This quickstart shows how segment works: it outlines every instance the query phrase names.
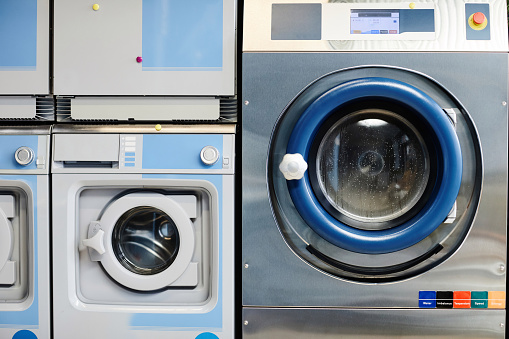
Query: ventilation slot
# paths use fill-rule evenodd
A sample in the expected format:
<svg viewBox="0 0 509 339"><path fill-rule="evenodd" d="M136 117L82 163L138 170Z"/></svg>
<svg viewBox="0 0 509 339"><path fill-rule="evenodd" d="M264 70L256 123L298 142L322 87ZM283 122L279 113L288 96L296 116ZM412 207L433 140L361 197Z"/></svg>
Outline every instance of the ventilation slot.
<svg viewBox="0 0 509 339"><path fill-rule="evenodd" d="M64 161L63 163L63 167L66 168L118 168L118 162L108 161Z"/></svg>

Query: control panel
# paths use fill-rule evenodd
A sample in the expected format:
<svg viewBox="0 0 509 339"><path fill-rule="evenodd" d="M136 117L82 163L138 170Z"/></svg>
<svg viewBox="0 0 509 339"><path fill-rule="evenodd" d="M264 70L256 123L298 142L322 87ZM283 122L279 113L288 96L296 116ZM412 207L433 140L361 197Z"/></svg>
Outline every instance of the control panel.
<svg viewBox="0 0 509 339"><path fill-rule="evenodd" d="M245 52L256 51L268 52L287 51L455 51L463 52L476 51L490 52L507 51L507 15L506 2L501 0L493 0L480 3L474 0L428 1L413 2L390 0L382 2L373 1L365 2L334 2L322 0L310 0L299 2L291 0L247 0L245 4L245 13L243 49Z"/></svg>

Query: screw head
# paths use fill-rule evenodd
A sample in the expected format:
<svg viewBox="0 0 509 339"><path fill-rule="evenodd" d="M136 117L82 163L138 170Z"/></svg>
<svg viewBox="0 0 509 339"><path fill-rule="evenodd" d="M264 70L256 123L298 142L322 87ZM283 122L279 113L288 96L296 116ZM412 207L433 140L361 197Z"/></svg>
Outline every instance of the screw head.
<svg viewBox="0 0 509 339"><path fill-rule="evenodd" d="M244 268L246 268L246 270L249 266L250 265L246 263L245 265L244 263Z"/></svg>
<svg viewBox="0 0 509 339"><path fill-rule="evenodd" d="M246 100L244 103L246 106L249 105L249 101Z"/></svg>
<svg viewBox="0 0 509 339"><path fill-rule="evenodd" d="M244 322L245 327L246 326L250 323L246 320Z"/></svg>
<svg viewBox="0 0 509 339"><path fill-rule="evenodd" d="M505 271L505 267L502 263L499 268L500 271L503 272Z"/></svg>
<svg viewBox="0 0 509 339"><path fill-rule="evenodd" d="M505 102L504 100L502 103L503 106L506 106L507 104L506 100Z"/></svg>

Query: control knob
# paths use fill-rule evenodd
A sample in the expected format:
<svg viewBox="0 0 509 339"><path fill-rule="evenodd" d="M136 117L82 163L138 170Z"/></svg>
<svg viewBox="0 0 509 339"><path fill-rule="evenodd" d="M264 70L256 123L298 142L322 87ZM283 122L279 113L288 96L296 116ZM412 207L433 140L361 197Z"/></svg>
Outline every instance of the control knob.
<svg viewBox="0 0 509 339"><path fill-rule="evenodd" d="M23 166L26 166L30 164L34 159L34 152L31 148L24 146L22 146L15 151L15 159L17 163Z"/></svg>
<svg viewBox="0 0 509 339"><path fill-rule="evenodd" d="M209 166L214 164L218 161L220 154L218 150L218 149L213 146L206 146L201 150L200 155L200 157L202 161L205 165L209 165Z"/></svg>

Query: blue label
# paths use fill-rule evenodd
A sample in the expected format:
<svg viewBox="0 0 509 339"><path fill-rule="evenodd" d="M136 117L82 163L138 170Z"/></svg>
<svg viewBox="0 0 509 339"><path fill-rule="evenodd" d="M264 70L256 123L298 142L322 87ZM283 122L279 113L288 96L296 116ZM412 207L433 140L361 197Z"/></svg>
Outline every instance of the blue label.
<svg viewBox="0 0 509 339"><path fill-rule="evenodd" d="M223 0L143 0L142 9L142 40L143 70L221 70L223 62Z"/></svg>
<svg viewBox="0 0 509 339"><path fill-rule="evenodd" d="M30 70L35 69L36 65L37 49L37 0L0 0L0 69L5 68L9 69L13 68L22 70L26 69Z"/></svg>
<svg viewBox="0 0 509 339"><path fill-rule="evenodd" d="M220 153L220 159L222 158L223 142L223 136L218 134L209 135L203 134L171 135L172 134L162 135L149 135L143 135L143 150L142 169L222 169L222 161L218 160L215 164L209 166L204 164L200 157L200 153L203 147L208 146L214 146Z"/></svg>
<svg viewBox="0 0 509 339"><path fill-rule="evenodd" d="M436 308L436 291L419 291L419 308Z"/></svg>

